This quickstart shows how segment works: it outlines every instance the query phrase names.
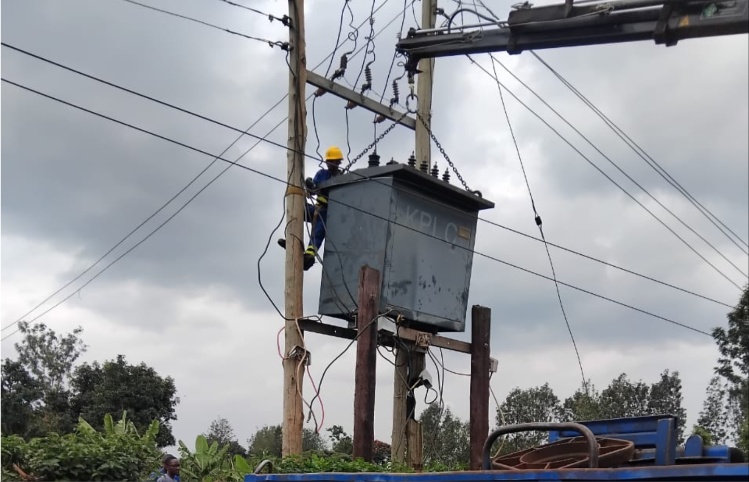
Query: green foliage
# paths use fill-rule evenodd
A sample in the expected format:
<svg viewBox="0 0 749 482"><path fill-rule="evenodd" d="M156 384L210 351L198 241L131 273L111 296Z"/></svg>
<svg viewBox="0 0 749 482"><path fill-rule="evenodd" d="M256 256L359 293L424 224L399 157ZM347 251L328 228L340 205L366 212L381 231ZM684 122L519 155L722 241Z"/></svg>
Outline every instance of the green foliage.
<svg viewBox="0 0 749 482"><path fill-rule="evenodd" d="M346 433L342 426L338 425L334 425L326 430L330 433L330 437L332 444L332 451L335 453L346 454L350 455L353 454L353 444L352 437Z"/></svg>
<svg viewBox="0 0 749 482"><path fill-rule="evenodd" d="M697 435L701 437L703 444L708 445L712 445L715 443L715 439L709 429L699 425L695 425L693 428L693 435Z"/></svg>
<svg viewBox="0 0 749 482"><path fill-rule="evenodd" d="M234 433L233 429L227 419L220 417L218 417L211 422L208 433L204 434L209 444L216 442L221 446L228 445L228 454L233 455L240 455L243 457L247 456L247 450L238 442Z"/></svg>
<svg viewBox="0 0 749 482"><path fill-rule="evenodd" d="M724 423L726 432L730 437L735 438L746 454L749 455L749 445L746 441L746 427L749 422L749 284L744 289L738 304L727 316L728 320L728 328L717 327L713 330L712 334L718 346L720 357L714 372L725 381L725 397L724 402L726 407L725 420L717 421L716 424Z"/></svg>
<svg viewBox="0 0 749 482"><path fill-rule="evenodd" d="M103 424L108 428L101 432L96 430L83 419L79 420L75 433L64 435L52 433L44 437L34 438L27 442L17 436L2 437L2 455L3 477L13 478L13 464L17 464L26 473L41 480L89 480L93 481L116 480L142 480L154 466L158 466L160 454L156 446L155 437L158 431L158 422L154 421L148 428L143 435L139 434L134 424L124 416L115 425L110 418Z"/></svg>
<svg viewBox="0 0 749 482"><path fill-rule="evenodd" d="M179 401L174 381L171 377L162 377L152 368L142 363L138 365L129 365L121 354L115 360L107 361L100 365L97 361L92 364L85 363L76 369L71 380L73 392L71 396L71 410L87 419L100 421L108 413L118 416L126 409L134 424L142 430L153 420L159 420L161 427L156 441L160 447L171 445L175 442L169 421L176 419L176 406Z"/></svg>
<svg viewBox="0 0 749 482"><path fill-rule="evenodd" d="M547 383L542 386L523 390L517 387L512 390L501 405L496 417L497 425L511 425L532 422L550 422L558 420L559 400ZM506 436L502 442L502 453L509 453L532 447L544 443L547 437L546 433L538 432L525 432Z"/></svg>
<svg viewBox="0 0 749 482"><path fill-rule="evenodd" d="M26 323L18 323L24 338L14 346L19 354L17 360L4 359L2 366L2 435L19 435L27 439L54 433L62 434L74 432L79 416L92 421L95 428L102 429L101 422L108 413L120 418L125 410L138 430L146 430L153 420L160 420L158 439L159 447L175 443L169 423L176 418L175 409L178 402L174 382L170 377L162 378L151 368L142 363L136 366L127 364L122 356L102 364L83 364L74 370L75 363L86 350L86 345L78 338L82 331L79 327L63 337L41 324L31 327Z"/></svg>
<svg viewBox="0 0 749 482"><path fill-rule="evenodd" d="M469 461L469 425L453 414L449 407L440 408L439 404L435 403L428 406L422 413L419 420L422 425L425 464L439 464L447 468L467 465Z"/></svg>
<svg viewBox="0 0 749 482"><path fill-rule="evenodd" d="M180 439L179 446L181 468L180 475L185 480L207 482L229 480L240 480L240 476L234 473L234 468L228 455L229 444L219 447L218 442L209 443L204 435L198 435L195 442L195 449L193 453Z"/></svg>
<svg viewBox="0 0 749 482"><path fill-rule="evenodd" d="M248 440L249 452L250 456L255 457L280 458L282 453L282 425L269 425L261 428ZM305 428L303 431L302 450L305 452L324 452L327 448L325 440L317 433L313 430Z"/></svg>

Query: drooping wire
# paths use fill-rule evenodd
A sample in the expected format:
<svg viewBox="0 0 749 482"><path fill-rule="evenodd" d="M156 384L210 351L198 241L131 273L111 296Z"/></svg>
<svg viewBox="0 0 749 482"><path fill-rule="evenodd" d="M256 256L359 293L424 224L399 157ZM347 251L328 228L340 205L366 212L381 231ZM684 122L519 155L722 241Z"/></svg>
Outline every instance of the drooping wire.
<svg viewBox="0 0 749 482"><path fill-rule="evenodd" d="M278 182L288 185L287 181L253 168L224 158L195 147L111 117L63 100L9 80L2 77L1 81L63 104L132 129L207 156L216 157L222 161ZM329 199L329 203L338 203L363 214L393 223L392 224L453 246L457 249L461 249L505 265L553 282L553 279L547 276L502 260L493 256L458 245L453 244L432 234L421 231L415 228L383 217L360 208L343 203L334 199ZM561 281L558 283L573 289L647 315L707 336L712 337L710 333L648 311ZM96 275L100 275L103 271Z"/></svg>
<svg viewBox="0 0 749 482"><path fill-rule="evenodd" d="M489 72L486 68L474 61L470 55L467 55L469 60L497 82L515 99L532 114L536 117L587 162L602 175L662 225L694 253L714 270L730 283L741 291L741 287L702 255L677 233L628 191L607 174L579 149L573 144L556 129L525 103Z"/></svg>
<svg viewBox="0 0 749 482"><path fill-rule="evenodd" d="M559 304L568 332L574 348L583 382L583 387L587 390L586 379L578 347L565 310L561 295L554 265L542 226L542 220L537 210L518 144L510 119L500 84L497 81L497 86L503 110L520 165L529 195L531 205L534 215L534 219L542 238L549 262ZM495 78L498 78L495 63L492 56L492 67Z"/></svg>
<svg viewBox="0 0 749 482"><path fill-rule="evenodd" d="M251 40L258 41L265 43L272 47L278 47L284 50L288 50L288 42L273 41L245 34L212 24L204 21L166 10L155 7L132 0L122 0L122 1L148 9L186 20L219 30L235 35Z"/></svg>
<svg viewBox="0 0 749 482"><path fill-rule="evenodd" d="M381 94L379 102L382 104L393 69L398 52L395 48L393 54L386 79L384 85L382 94ZM404 27L408 0L404 0L404 7L400 27L398 33L398 38L400 39ZM393 97L391 100L390 105L391 109L395 103L397 103L399 95L397 82L394 79L393 86ZM378 116L375 114L375 120L373 123L373 139L377 139L377 127L378 123L377 120ZM405 68L403 74L405 76Z"/></svg>
<svg viewBox="0 0 749 482"><path fill-rule="evenodd" d="M370 13L368 20L370 28L369 33L366 38L365 53L362 62L360 71L354 82L354 86L357 86L363 72L365 73L365 83L362 87L362 93L372 88L372 79L371 66L376 60L374 40L374 14L375 0L373 0L371 6ZM372 58L368 63L367 60L371 54Z"/></svg>
<svg viewBox="0 0 749 482"><path fill-rule="evenodd" d="M749 244L732 230L713 213L703 205L677 181L651 156L616 124L609 118L594 104L557 71L552 67L534 51L529 52L535 57L548 69L567 87L612 129L617 136L621 139L641 158L654 170L678 191L719 230L740 249L746 254L749 253L720 227L724 228L746 247L749 247Z"/></svg>
<svg viewBox="0 0 749 482"><path fill-rule="evenodd" d="M513 73L500 61L496 59L491 55L492 61L497 63L501 66L545 105L569 126L600 154L604 158L629 180L675 219L711 248L743 276L749 277L746 273L745 273L711 243L696 231L678 216L623 170L620 166L604 153L586 136L582 133L557 111L552 107L524 82Z"/></svg>

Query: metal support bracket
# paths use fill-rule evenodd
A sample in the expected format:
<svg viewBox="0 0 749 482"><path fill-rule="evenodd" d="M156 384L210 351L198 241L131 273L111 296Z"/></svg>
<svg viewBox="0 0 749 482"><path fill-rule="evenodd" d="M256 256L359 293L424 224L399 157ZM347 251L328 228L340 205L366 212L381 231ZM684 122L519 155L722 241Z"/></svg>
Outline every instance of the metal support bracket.
<svg viewBox="0 0 749 482"><path fill-rule="evenodd" d="M349 101L347 105L347 109L351 108L356 105L360 106L378 115L398 123L413 130L416 130L416 120L386 105L382 104L367 97L362 94L334 82L314 72L307 70L307 83L312 85L325 92L329 92L345 100Z"/></svg>

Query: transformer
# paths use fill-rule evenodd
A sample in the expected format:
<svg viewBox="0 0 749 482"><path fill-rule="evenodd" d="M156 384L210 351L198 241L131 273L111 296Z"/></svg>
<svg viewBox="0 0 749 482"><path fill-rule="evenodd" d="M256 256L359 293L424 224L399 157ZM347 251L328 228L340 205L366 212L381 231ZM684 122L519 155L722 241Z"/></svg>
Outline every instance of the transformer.
<svg viewBox="0 0 749 482"><path fill-rule="evenodd" d="M381 276L380 314L401 315L408 326L433 333L465 331L465 323L478 215L478 211L495 207L493 203L410 166L403 164L390 164L356 170L333 178L319 187L329 189L329 199L319 306L319 314L351 321L356 310L359 271L362 266L367 265L379 271Z"/></svg>

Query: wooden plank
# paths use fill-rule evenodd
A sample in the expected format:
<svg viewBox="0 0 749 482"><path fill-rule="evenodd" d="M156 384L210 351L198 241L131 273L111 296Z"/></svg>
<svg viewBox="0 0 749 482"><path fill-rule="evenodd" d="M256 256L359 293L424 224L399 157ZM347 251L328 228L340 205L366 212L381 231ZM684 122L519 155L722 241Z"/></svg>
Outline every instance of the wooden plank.
<svg viewBox="0 0 749 482"><path fill-rule="evenodd" d="M358 332L355 377L354 412L353 456L371 462L373 458L375 401L377 348L377 325L375 320L378 314L380 291L380 272L368 266L363 266L360 271L359 278L359 291L357 324Z"/></svg>
<svg viewBox="0 0 749 482"><path fill-rule="evenodd" d="M423 432L421 423L413 419L408 419L406 428L408 439L408 455L409 465L417 472L423 471L424 462L423 461Z"/></svg>
<svg viewBox="0 0 749 482"><path fill-rule="evenodd" d="M490 354L490 341L491 309L474 304L472 308L472 341L471 364L469 428L470 436L470 470L481 470L483 446L488 436L489 426L489 383L491 359Z"/></svg>

